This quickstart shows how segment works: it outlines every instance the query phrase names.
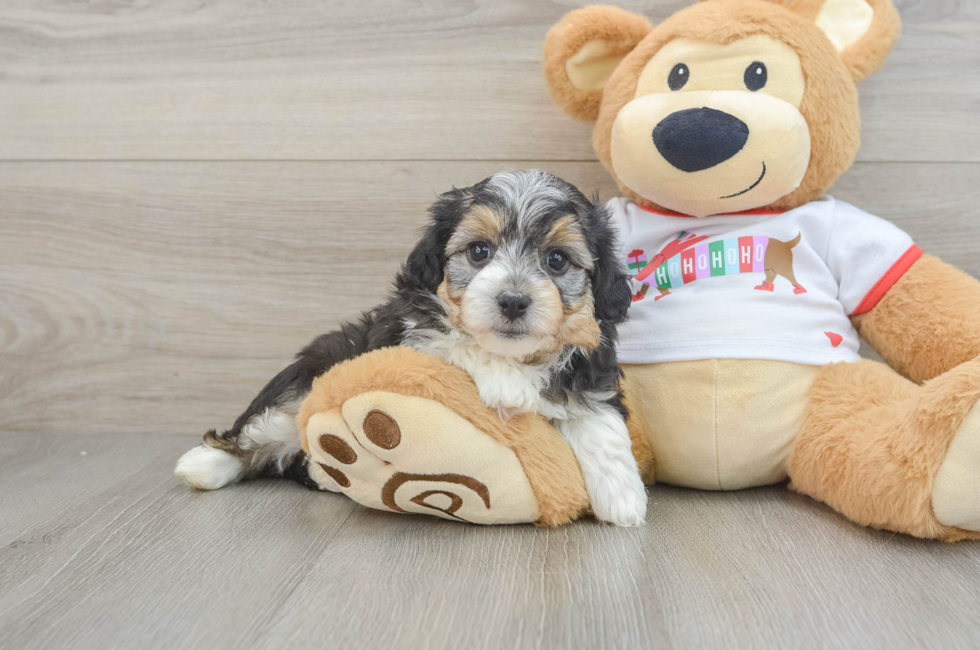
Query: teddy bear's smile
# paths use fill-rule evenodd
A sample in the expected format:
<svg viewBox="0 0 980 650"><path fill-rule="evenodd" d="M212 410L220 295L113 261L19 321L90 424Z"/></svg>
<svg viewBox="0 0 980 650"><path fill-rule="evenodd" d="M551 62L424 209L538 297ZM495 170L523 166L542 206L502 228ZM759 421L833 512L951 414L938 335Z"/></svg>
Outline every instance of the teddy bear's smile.
<svg viewBox="0 0 980 650"><path fill-rule="evenodd" d="M719 197L723 199L732 198L746 194L752 190L760 184L765 176L767 171L766 166L764 160L762 163L762 170L761 174L758 179L752 185L745 189L741 191L731 195Z"/></svg>

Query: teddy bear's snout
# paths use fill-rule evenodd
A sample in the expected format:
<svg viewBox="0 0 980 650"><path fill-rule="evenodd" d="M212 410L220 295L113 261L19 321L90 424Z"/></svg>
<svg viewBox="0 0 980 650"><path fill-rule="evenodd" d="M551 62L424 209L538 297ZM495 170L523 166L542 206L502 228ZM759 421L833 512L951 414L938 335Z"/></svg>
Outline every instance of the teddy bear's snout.
<svg viewBox="0 0 980 650"><path fill-rule="evenodd" d="M671 113L653 129L652 136L656 148L668 163L683 172L695 172L713 167L731 158L743 148L749 136L748 126L741 120L731 114L711 108L692 108Z"/></svg>

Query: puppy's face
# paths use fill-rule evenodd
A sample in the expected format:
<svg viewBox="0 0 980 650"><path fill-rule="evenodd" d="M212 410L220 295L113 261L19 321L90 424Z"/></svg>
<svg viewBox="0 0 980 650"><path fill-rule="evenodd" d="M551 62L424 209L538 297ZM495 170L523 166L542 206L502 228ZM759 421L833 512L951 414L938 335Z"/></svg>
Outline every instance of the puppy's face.
<svg viewBox="0 0 980 650"><path fill-rule="evenodd" d="M589 213L581 203L584 199L566 183L541 172L507 172L492 177L476 193L459 220L446 245L444 279L437 292L448 307L453 326L473 336L483 348L503 356L525 358L556 352L569 344L593 350L600 344L600 330L596 321L591 278L595 261L587 239L589 225L582 218Z"/></svg>

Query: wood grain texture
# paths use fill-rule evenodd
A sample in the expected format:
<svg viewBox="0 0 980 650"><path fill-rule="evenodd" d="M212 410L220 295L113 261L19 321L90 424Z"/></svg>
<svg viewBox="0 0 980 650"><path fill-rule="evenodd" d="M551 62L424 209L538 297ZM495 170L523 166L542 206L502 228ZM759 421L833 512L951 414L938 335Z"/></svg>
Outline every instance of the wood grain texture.
<svg viewBox="0 0 980 650"><path fill-rule="evenodd" d="M382 299L437 193L509 167L546 169L609 199L617 192L591 150L589 125L572 122L550 105L539 65L544 32L579 1L401 0L267 2L263 0L6 0L0 4L0 432L0 466L0 646L7 648L529 648L977 648L980 644L977 544L942 545L859 528L817 503L778 487L723 494L654 487L646 528L624 531L585 521L553 531L521 526L484 528L366 510L337 495L312 493L287 482L258 481L207 494L188 490L171 475L174 462L206 428L227 426L265 381L305 342ZM906 30L887 67L861 86L864 145L857 165L835 186L834 195L906 228L926 250L980 277L980 121L980 4L966 0L897 0ZM615 3L660 21L692 0L619 0Z"/></svg>
<svg viewBox="0 0 980 650"><path fill-rule="evenodd" d="M482 527L363 509L339 495L309 492L285 481L256 481L209 493L191 492L170 475L172 458L190 442L183 436L70 436L0 434L0 449L40 443L72 453L89 450L77 471L78 496L67 504L54 481L5 484L5 497L31 500L41 515L33 526L12 536L0 515L0 622L4 647L19 648L350 648L635 648L975 648L980 641L976 602L980 570L974 544L946 545L860 528L811 500L776 487L731 493L709 493L656 486L652 488L647 527L623 530L587 521L552 530L521 526ZM19 460L28 473L53 469L52 454ZM135 458L154 459L133 474Z"/></svg>
<svg viewBox="0 0 980 650"><path fill-rule="evenodd" d="M0 163L0 214L4 215L4 234L0 243L0 430L64 433L196 433L228 425L267 380L308 340L384 299L391 276L408 253L435 193L453 186L471 184L508 165L491 162L255 163ZM980 164L858 164L838 185L834 194L907 229L924 249L980 277L980 223L973 216L980 201ZM542 167L609 198L616 190L598 163L514 162L513 167Z"/></svg>
<svg viewBox="0 0 980 650"><path fill-rule="evenodd" d="M473 183L502 168L497 163L331 163L112 163L0 163L0 214L5 215L5 234L0 240L0 353L0 429L63 432L134 431L200 433L213 426L227 426L259 388L312 338L380 302L388 292L391 277L407 255L438 191ZM558 165L557 170L586 187L597 165Z"/></svg>
<svg viewBox="0 0 980 650"><path fill-rule="evenodd" d="M0 159L118 159L509 160L513 159L594 160L588 125L573 123L553 107L547 95L540 63L544 33L577 3L542 0L371 0L364 2L292 1L288 6L257 0L153 0L139 3L8 0L0 5ZM966 0L897 0L906 30L887 68L861 86L865 142L860 161L980 161L980 94L974 82L980 74L980 4ZM616 4L643 13L656 23L690 3L686 0L622 0Z"/></svg>

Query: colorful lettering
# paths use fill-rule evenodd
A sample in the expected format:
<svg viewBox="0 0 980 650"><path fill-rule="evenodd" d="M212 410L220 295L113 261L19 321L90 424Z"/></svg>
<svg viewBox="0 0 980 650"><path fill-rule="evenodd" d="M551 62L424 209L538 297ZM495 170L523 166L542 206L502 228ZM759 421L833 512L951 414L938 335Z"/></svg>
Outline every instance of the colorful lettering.
<svg viewBox="0 0 980 650"><path fill-rule="evenodd" d="M668 273L668 277L673 287L677 287L682 286L684 282L681 270L681 255L677 254L671 258L666 262Z"/></svg>
<svg viewBox="0 0 980 650"><path fill-rule="evenodd" d="M752 272L752 257L754 242L753 237L749 236L750 237L738 237L738 243L739 257L740 273L748 273Z"/></svg>
<svg viewBox="0 0 980 650"><path fill-rule="evenodd" d="M709 265L709 248L706 244L695 247L696 276L699 280L711 276Z"/></svg>
<svg viewBox="0 0 980 650"><path fill-rule="evenodd" d="M724 239L725 265L726 275L739 274L738 241L736 238Z"/></svg>
<svg viewBox="0 0 980 650"><path fill-rule="evenodd" d="M725 241L718 241L708 244L710 255L710 274L712 277L726 275L725 254Z"/></svg>
<svg viewBox="0 0 980 650"><path fill-rule="evenodd" d="M692 248L681 252L681 262L683 283L686 284L697 279L694 260L695 252Z"/></svg>
<svg viewBox="0 0 980 650"><path fill-rule="evenodd" d="M754 257L753 258L753 272L764 272L765 270L764 266L766 249L767 249L769 238L756 236L752 238L753 242Z"/></svg>
<svg viewBox="0 0 980 650"><path fill-rule="evenodd" d="M699 245L692 245L708 237L696 237L682 232L680 237L665 249L677 250L680 245L689 244L688 248L681 250L664 261L664 251L654 257L653 267L640 249L632 251L629 256L630 262L629 266L638 281L663 289L676 288L699 279L744 273L754 273L765 272L766 255L770 242L769 236L751 236L726 239ZM638 272L646 266L652 267L643 272Z"/></svg>

